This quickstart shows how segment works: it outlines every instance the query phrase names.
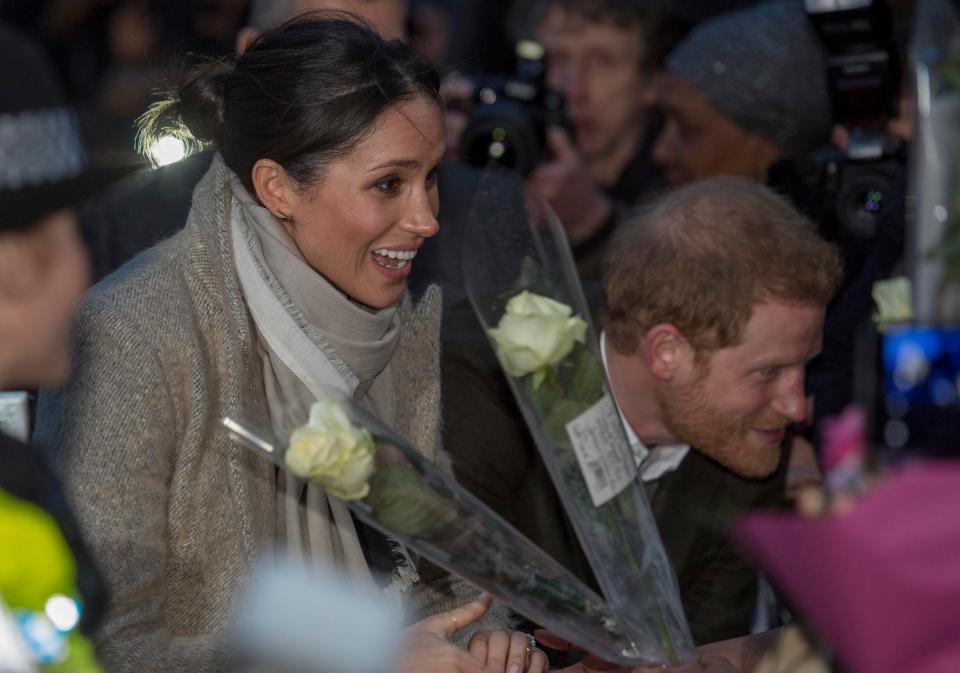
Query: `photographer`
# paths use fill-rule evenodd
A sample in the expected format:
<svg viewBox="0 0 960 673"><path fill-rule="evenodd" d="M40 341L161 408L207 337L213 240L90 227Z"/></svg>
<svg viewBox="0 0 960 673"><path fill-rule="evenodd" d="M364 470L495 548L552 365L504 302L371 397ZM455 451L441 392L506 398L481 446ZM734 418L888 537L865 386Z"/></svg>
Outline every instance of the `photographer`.
<svg viewBox="0 0 960 673"><path fill-rule="evenodd" d="M653 159L660 165L671 187L715 175L737 175L763 181L791 199L802 211L818 223L823 235L841 245L850 280L859 272L897 191L898 173L902 173L901 141L883 129L903 133L904 119L891 119L899 101L903 117L903 100L897 101L898 58L892 45L890 10L883 0L869 2L858 9L815 9L807 13L801 0L776 0L708 21L685 38L667 58L666 72L657 79L655 98L666 119L653 148Z"/></svg>
<svg viewBox="0 0 960 673"><path fill-rule="evenodd" d="M655 101L664 113L664 125L653 147L653 157L672 188L693 180L720 175L735 175L764 181L770 166L779 160L800 155L828 142L832 122L823 50L798 0L770 2L721 16L699 26L671 52L655 88Z"/></svg>
<svg viewBox="0 0 960 673"><path fill-rule="evenodd" d="M546 201L556 212L566 228L582 279L599 280L603 251L619 220L620 212L660 185L660 173L650 159L650 148L655 129L649 106L652 78L663 57L684 26L669 21L633 0L540 0L531 14L535 37L546 49L545 85L564 94L569 129L553 126L546 130L547 159L532 171L526 181L529 192ZM455 111L447 118L447 143L455 159L467 119ZM448 102L461 103L473 95L475 86L464 79L448 81L444 94Z"/></svg>

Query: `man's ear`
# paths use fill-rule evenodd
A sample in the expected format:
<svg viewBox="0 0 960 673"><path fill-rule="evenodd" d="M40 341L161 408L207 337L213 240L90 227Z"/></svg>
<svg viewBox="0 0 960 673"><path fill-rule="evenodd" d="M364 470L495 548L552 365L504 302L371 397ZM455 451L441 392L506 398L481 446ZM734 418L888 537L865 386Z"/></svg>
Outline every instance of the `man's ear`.
<svg viewBox="0 0 960 673"><path fill-rule="evenodd" d="M648 330L641 340L640 349L649 370L656 379L663 381L671 380L687 359L692 356L692 349L677 327L668 323L661 323Z"/></svg>
<svg viewBox="0 0 960 673"><path fill-rule="evenodd" d="M242 55L251 44L260 36L261 32L254 28L249 26L244 26L237 34L235 42L235 49L237 56Z"/></svg>
<svg viewBox="0 0 960 673"><path fill-rule="evenodd" d="M287 227L292 223L292 217L298 197L298 191L296 182L281 165L270 159L260 159L255 163L251 172L251 179L255 194L262 205Z"/></svg>

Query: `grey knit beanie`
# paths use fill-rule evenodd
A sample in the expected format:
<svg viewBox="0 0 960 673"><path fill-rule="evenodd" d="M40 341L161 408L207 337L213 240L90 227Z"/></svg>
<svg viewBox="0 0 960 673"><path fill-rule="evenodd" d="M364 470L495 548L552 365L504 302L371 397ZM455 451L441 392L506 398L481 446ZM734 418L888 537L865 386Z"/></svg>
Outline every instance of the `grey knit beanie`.
<svg viewBox="0 0 960 673"><path fill-rule="evenodd" d="M715 108L745 130L767 138L784 147L796 151L807 151L829 140L832 118L827 81L824 49L805 14L801 0L776 0L719 16L700 25L673 50L667 60L667 69L683 77L706 97Z"/></svg>

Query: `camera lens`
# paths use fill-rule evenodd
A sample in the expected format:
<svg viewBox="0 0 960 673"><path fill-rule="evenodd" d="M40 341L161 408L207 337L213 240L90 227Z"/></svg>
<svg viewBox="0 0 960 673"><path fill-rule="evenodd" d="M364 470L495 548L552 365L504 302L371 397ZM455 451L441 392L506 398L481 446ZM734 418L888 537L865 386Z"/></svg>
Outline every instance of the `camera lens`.
<svg viewBox="0 0 960 673"><path fill-rule="evenodd" d="M502 100L478 110L471 119L462 136L460 154L467 163L479 166L485 166L493 162L513 170L523 176L528 175L541 160L543 141L538 135L526 107L513 101Z"/></svg>
<svg viewBox="0 0 960 673"><path fill-rule="evenodd" d="M841 223L848 233L861 238L872 238L876 235L878 225L892 193L892 186L886 176L879 174L863 176L845 185L838 197L837 204Z"/></svg>

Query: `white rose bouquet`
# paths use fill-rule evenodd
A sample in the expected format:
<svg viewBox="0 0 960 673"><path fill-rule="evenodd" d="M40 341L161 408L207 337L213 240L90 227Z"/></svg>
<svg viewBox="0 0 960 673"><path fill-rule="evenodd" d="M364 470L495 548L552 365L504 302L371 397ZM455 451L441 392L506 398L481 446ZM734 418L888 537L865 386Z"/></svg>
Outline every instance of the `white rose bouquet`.
<svg viewBox="0 0 960 673"><path fill-rule="evenodd" d="M288 442L277 442L268 434L232 417L221 421L234 439L284 468L326 489L329 494L347 501L355 516L392 537L435 564L470 581L525 616L589 651L627 666L638 661L627 655L630 641L609 608L599 596L459 485L453 477L433 465L403 439L359 406L351 398L331 389L327 399L312 404L307 422L293 430Z"/></svg>
<svg viewBox="0 0 960 673"><path fill-rule="evenodd" d="M503 203L502 188L486 194L482 187L475 204L496 204L496 210L473 212L464 247L464 269L467 293L495 351L603 593L630 640L630 650L624 654L648 664L677 664L693 658L693 642L683 610L674 573L660 538L617 411L609 390L585 300L562 228L554 216L531 214L529 202L512 209Z"/></svg>
<svg viewBox="0 0 960 673"><path fill-rule="evenodd" d="M369 494L369 480L374 471L376 450L373 438L367 429L353 425L340 406L327 400L320 400L312 406L307 424L297 427L291 435L288 449L284 458L286 467L294 473L321 486L334 496L346 501L361 499Z"/></svg>
<svg viewBox="0 0 960 673"><path fill-rule="evenodd" d="M506 372L514 377L533 373L533 387L539 387L551 368L568 356L575 344L584 342L588 325L583 319L572 315L572 307L525 290L508 300L505 311L496 328L488 330L489 337L493 340L498 358Z"/></svg>

